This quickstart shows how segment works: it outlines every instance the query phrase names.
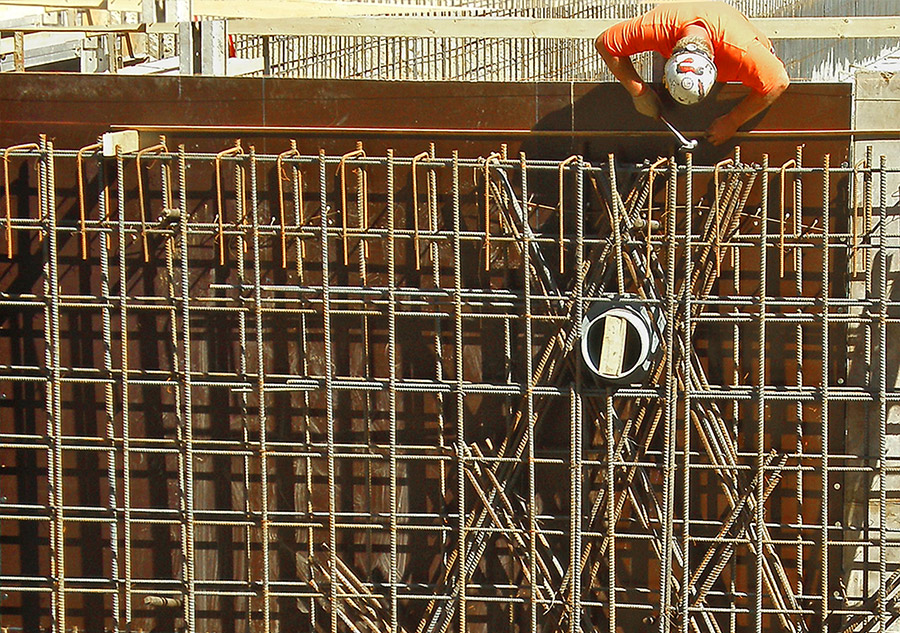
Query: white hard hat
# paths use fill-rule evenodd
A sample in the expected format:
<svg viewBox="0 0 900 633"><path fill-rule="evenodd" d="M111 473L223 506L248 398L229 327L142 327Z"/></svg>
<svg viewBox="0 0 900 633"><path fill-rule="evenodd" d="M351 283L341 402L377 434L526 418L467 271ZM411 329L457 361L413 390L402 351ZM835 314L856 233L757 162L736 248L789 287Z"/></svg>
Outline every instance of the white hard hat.
<svg viewBox="0 0 900 633"><path fill-rule="evenodd" d="M686 105L696 104L706 97L716 81L717 71L712 61L701 48L690 42L684 48L677 51L666 61L664 69L664 85L675 100Z"/></svg>

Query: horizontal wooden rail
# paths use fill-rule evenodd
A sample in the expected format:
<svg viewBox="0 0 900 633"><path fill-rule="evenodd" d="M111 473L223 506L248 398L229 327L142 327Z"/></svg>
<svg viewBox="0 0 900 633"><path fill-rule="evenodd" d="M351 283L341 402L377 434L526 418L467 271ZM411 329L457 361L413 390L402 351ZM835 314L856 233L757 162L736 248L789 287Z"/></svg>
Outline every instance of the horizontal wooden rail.
<svg viewBox="0 0 900 633"><path fill-rule="evenodd" d="M561 18L538 19L515 17L404 17L371 16L367 17L314 17L298 19L271 18L230 20L228 26L229 33L251 35L314 35L381 36L484 38L530 38L591 39L620 20L608 19ZM863 38L900 38L900 16L880 17L848 17L758 18L752 21L772 39Z"/></svg>
<svg viewBox="0 0 900 633"><path fill-rule="evenodd" d="M228 33L243 35L270 35L367 36L443 38L517 38L592 39L619 20L609 19L556 18L540 19L515 17L401 16L368 15L364 16L325 16L290 18L256 18L228 19ZM900 16L866 17L755 18L752 22L774 40L805 39L900 38ZM26 26L4 29L4 32L50 32L54 31L95 33L114 32L144 32L162 34L177 34L177 22L68 26Z"/></svg>

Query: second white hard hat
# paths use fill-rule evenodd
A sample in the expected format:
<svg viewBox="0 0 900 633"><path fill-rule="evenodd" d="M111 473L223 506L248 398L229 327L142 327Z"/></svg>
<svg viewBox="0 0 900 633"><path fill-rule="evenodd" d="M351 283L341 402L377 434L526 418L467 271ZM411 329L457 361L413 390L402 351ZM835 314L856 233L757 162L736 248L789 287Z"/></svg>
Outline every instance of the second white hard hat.
<svg viewBox="0 0 900 633"><path fill-rule="evenodd" d="M675 53L666 61L663 80L665 87L677 102L687 105L696 104L707 96L715 83L717 74L716 68L712 61L701 48L692 43Z"/></svg>

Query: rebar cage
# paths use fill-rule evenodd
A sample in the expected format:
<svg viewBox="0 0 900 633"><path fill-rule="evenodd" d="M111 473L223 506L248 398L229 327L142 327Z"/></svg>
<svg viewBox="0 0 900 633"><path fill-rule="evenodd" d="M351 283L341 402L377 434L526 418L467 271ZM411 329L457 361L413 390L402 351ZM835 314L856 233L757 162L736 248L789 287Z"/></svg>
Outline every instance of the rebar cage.
<svg viewBox="0 0 900 633"><path fill-rule="evenodd" d="M693 166L690 154L638 165L528 159L501 151L485 157L368 155L362 145L344 155L302 154L294 142L280 154L259 154L239 142L219 153L189 153L162 140L137 152L103 158L100 145L61 151L47 141L4 149L4 232L0 504L0 625L9 630L304 631L593 631L876 630L893 624L899 579L889 526L888 408L897 399L887 342L896 327L889 269L900 235L885 220L891 171L870 152L852 166L802 154L781 165L742 162L739 150L716 165ZM585 315L600 300L651 312L660 347L641 383L612 385L590 373L578 353Z"/></svg>

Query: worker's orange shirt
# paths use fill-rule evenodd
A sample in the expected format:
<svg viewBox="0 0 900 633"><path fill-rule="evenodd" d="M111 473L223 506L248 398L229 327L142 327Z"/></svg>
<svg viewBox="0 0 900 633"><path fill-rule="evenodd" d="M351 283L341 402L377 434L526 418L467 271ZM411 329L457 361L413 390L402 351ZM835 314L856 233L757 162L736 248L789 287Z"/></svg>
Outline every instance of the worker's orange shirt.
<svg viewBox="0 0 900 633"><path fill-rule="evenodd" d="M705 28L713 46L718 82L737 81L760 93L767 94L775 85L787 81L787 74L783 64L772 51L770 42L740 11L723 2L692 2L662 3L643 15L620 23L607 30L602 37L602 42L609 52L616 56L630 56L639 52L656 51L667 58L671 56L673 48L686 26L695 25Z"/></svg>

